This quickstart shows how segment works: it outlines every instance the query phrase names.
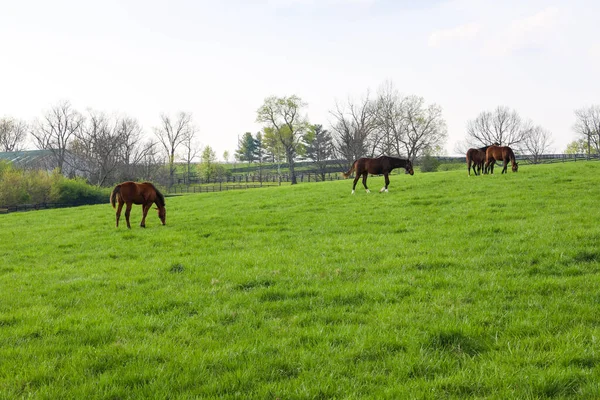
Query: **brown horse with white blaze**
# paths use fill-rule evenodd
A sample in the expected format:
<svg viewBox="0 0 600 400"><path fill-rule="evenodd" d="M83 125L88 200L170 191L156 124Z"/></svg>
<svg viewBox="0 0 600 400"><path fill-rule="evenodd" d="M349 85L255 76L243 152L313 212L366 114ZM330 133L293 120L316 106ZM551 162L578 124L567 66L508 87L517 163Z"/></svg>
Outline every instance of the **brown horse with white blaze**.
<svg viewBox="0 0 600 400"><path fill-rule="evenodd" d="M356 185L361 176L363 185L367 193L371 193L366 184L367 180L368 174L375 175L379 175L383 174L385 179L385 185L379 192L388 192L389 180L389 173L396 168L405 168L405 173L412 175L414 174L413 166L410 160L386 156L381 156L377 158L361 158L355 161L349 171L342 174L345 178L349 177L354 170L356 174L353 184L352 194L354 194Z"/></svg>
<svg viewBox="0 0 600 400"><path fill-rule="evenodd" d="M498 161L502 161L504 165L501 173L503 174L507 172L508 163L511 162L511 167L513 172L518 172L518 165L513 151L510 147L506 146L496 146L494 145L489 147L486 151L486 157L485 172L489 171L493 175L494 164Z"/></svg>
<svg viewBox="0 0 600 400"><path fill-rule="evenodd" d="M116 210L116 226L118 228L121 211L124 204L126 205L125 215L128 228L131 228L130 223L130 213L133 204L142 205L143 211L143 215L140 226L145 228L145 221L148 211L153 204L156 204L159 218L164 226L166 222L166 217L165 200L163 195L152 183L148 182L139 183L128 181L117 185L113 190L110 197L110 203Z"/></svg>

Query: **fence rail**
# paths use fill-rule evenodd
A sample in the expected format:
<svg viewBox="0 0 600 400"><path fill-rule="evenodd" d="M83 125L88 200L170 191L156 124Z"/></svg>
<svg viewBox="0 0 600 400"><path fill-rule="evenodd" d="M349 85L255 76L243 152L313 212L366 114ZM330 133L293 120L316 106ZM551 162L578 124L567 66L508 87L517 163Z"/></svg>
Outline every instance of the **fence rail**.
<svg viewBox="0 0 600 400"><path fill-rule="evenodd" d="M236 175L221 179L217 179L206 182L199 181L199 184L193 185L188 184L176 185L167 190L167 194L213 192L278 186L285 182L290 182L292 177L288 174L278 174L267 173L263 174L254 174ZM516 154L517 161L529 164L536 164L600 160L600 154L546 154L535 157L528 155ZM0 205L0 214L15 212L57 208L73 207L87 205L102 204L106 201L79 201L70 203L64 202L11 205L13 206ZM330 181L342 179L340 172L328 172L323 176L320 172L308 171L303 171L296 174L296 178L299 183L306 182ZM449 162L464 163L466 157L435 157L439 162Z"/></svg>
<svg viewBox="0 0 600 400"><path fill-rule="evenodd" d="M167 192L168 194L187 193L219 192L221 191L238 190L258 188L265 187L270 187L279 186L281 182L275 184L266 182L267 183L260 183L234 184L227 184L223 182L215 182L215 184L210 186L179 185L171 187Z"/></svg>
<svg viewBox="0 0 600 400"><path fill-rule="evenodd" d="M5 214L15 212L19 212L37 210L59 208L76 207L80 206L89 205L104 204L108 202L108 198L106 201L89 201L67 202L60 202L46 203L48 202L33 204L8 205L0 205L0 214Z"/></svg>

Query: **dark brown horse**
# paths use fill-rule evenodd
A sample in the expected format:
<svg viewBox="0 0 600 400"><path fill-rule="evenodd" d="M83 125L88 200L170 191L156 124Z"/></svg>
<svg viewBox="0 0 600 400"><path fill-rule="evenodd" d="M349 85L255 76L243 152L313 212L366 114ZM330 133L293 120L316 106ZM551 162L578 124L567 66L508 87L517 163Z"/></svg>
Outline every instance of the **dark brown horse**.
<svg viewBox="0 0 600 400"><path fill-rule="evenodd" d="M468 174L470 177L471 167L475 175L480 175L485 163L486 155L485 148L481 149L475 148L470 148L466 154L466 159L468 170Z"/></svg>
<svg viewBox="0 0 600 400"><path fill-rule="evenodd" d="M126 204L125 216L128 228L131 228L130 223L130 215L132 204L142 205L143 209L143 215L140 226L145 228L145 220L149 209L154 202L157 207L159 217L163 225L165 225L166 216L165 201L163 194L150 182L139 183L128 181L117 185L113 190L110 197L110 202L113 207L117 209L116 214L116 225L118 228L121 211L124 204ZM118 201L118 208L116 204Z"/></svg>
<svg viewBox="0 0 600 400"><path fill-rule="evenodd" d="M385 179L385 185L379 192L388 192L389 178L389 173L396 168L405 168L405 173L412 175L414 174L413 167L411 161L409 160L386 156L381 156L377 158L361 158L355 161L349 171L343 174L345 178L349 177L354 170L355 172L355 178L353 184L352 194L354 194L356 185L358 180L362 175L362 181L367 193L371 193L366 184L368 174L375 175L379 175L383 174Z"/></svg>
<svg viewBox="0 0 600 400"><path fill-rule="evenodd" d="M468 173L470 177L471 166L475 175L480 175L484 167L486 159L486 151L491 146L485 146L478 148L471 148L467 151L466 155L466 159L468 168ZM500 146L496 141L492 144L495 146Z"/></svg>
<svg viewBox="0 0 600 400"><path fill-rule="evenodd" d="M494 145L489 147L486 151L486 157L485 170L486 174L488 171L493 175L494 164L498 161L502 161L504 165L502 170L502 174L507 172L507 167L510 160L512 168L513 173L518 171L518 164L515 159L515 156L513 151L510 147L506 146L496 146Z"/></svg>

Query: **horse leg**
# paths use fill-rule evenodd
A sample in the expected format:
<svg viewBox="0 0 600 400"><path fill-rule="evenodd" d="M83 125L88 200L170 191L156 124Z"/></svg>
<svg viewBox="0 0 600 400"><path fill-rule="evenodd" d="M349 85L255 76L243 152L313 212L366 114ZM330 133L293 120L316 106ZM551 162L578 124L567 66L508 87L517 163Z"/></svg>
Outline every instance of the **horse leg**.
<svg viewBox="0 0 600 400"><path fill-rule="evenodd" d="M467 160L468 176L470 176L471 168L471 160ZM474 171L475 173L475 170Z"/></svg>
<svg viewBox="0 0 600 400"><path fill-rule="evenodd" d="M506 159L504 160L503 161L504 165L501 173L503 174L507 172L508 160Z"/></svg>
<svg viewBox="0 0 600 400"><path fill-rule="evenodd" d="M119 221L123 205L123 203L119 202L117 207L116 214L116 226L118 229L119 223Z"/></svg>
<svg viewBox="0 0 600 400"><path fill-rule="evenodd" d="M380 190L380 194L382 192L388 192L389 178L388 173L384 173L385 182L385 186Z"/></svg>
<svg viewBox="0 0 600 400"><path fill-rule="evenodd" d="M353 186L352 193L350 194L355 194L355 188L358 181L360 177L360 176L358 173L355 177L353 184Z"/></svg>
<svg viewBox="0 0 600 400"><path fill-rule="evenodd" d="M366 193L370 193L370 191L367 186L366 181L367 183L368 172L366 172L363 174L362 181L363 185L366 191Z"/></svg>
<svg viewBox="0 0 600 400"><path fill-rule="evenodd" d="M152 203L148 204L143 204L142 206L142 210L143 214L142 219L140 225L140 227L145 228L145 220L148 212L151 207Z"/></svg>
<svg viewBox="0 0 600 400"><path fill-rule="evenodd" d="M127 225L128 228L131 229L130 222L130 216L132 205L131 201L130 203L126 203L126 207L125 214Z"/></svg>

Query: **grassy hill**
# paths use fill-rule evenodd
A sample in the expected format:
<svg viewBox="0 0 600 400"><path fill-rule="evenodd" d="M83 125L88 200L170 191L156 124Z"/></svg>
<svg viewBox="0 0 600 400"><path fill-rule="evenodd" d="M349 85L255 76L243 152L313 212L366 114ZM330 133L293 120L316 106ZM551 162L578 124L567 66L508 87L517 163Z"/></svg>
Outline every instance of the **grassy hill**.
<svg viewBox="0 0 600 400"><path fill-rule="evenodd" d="M383 184L383 177L370 177L371 195L360 189L351 197L351 180L167 198L167 226L161 226L154 210L149 213L146 230L138 227L142 212L138 205L132 212L132 229L114 228L114 210L107 205L0 215L0 398L261 398L565 398L600 398L599 308L600 304L600 218L598 178L600 163L581 162L522 167L518 173L468 178L465 171L393 176L388 194L375 193Z"/></svg>

